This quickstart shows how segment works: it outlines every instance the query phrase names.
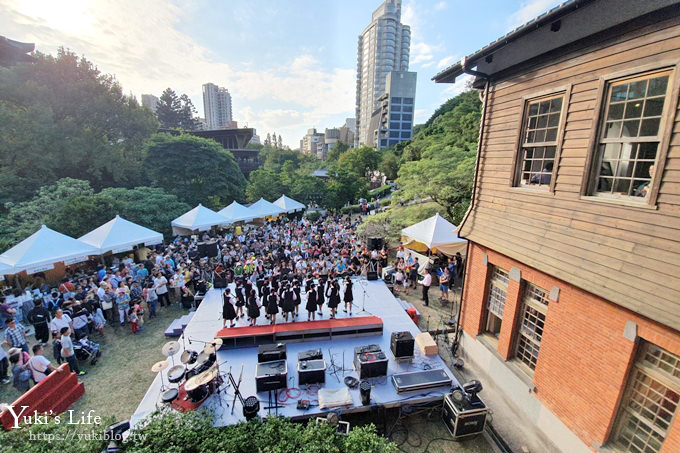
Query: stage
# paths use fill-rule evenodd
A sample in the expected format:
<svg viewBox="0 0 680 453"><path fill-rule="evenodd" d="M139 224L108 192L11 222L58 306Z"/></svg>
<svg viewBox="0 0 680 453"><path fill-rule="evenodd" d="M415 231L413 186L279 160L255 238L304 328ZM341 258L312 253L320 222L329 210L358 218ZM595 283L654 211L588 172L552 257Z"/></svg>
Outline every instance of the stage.
<svg viewBox="0 0 680 453"><path fill-rule="evenodd" d="M285 342L287 350L287 390L273 391L282 408L268 410L264 408L269 405L269 392L257 393L255 377L258 358L257 343L226 347L227 343L216 353L221 375L231 371L237 382L243 365L243 377L239 388L243 397L256 396L260 401L259 416L278 415L293 418L306 418L331 412L350 413L370 410L374 406L395 407L441 400L450 390L450 386L398 393L391 379L392 374L433 369L442 369L455 386L459 384L439 355L425 356L415 344L413 361L397 362L390 350L391 332L408 331L415 337L420 331L381 280L373 281L355 280L353 287L355 302L352 317L342 311L343 303L339 306L336 320L329 321L330 310L324 304L323 317L317 316L317 323L308 323L318 332L317 326L329 329L330 333L319 338L304 338L297 336L295 340L285 341L276 336L276 342ZM249 328L246 317L237 320L237 328L222 330L222 290L212 289L208 293L178 340L181 349L167 360L171 366L181 364L180 357L185 348L199 352L222 331L219 336L228 337L252 330L253 335L272 332L263 310L256 327ZM359 377L353 365L354 347L378 344L388 359L387 376L368 379L372 386L370 405L362 405L359 388L349 390L353 401L352 406L329 410L319 410L316 392L320 389L347 389L343 381L346 376ZM214 412L216 426L224 426L244 421L241 403L237 400L232 414L233 388L227 385L230 379L226 378L219 394L213 393L204 401L199 410L210 409ZM299 386L296 367L299 352L321 348L326 365L325 384ZM161 406L161 376L166 387L177 388L178 384L168 384L168 367L157 375L131 418L132 426ZM370 326L374 332L361 332L356 336L337 333L350 325ZM297 323L306 322L307 314L305 309L306 297L303 293ZM295 328L283 323L280 313L277 320L277 331L286 332ZM298 400L309 400L313 406L308 410L297 409ZM158 360L165 359L158 350ZM378 333L377 324L381 326L382 334Z"/></svg>

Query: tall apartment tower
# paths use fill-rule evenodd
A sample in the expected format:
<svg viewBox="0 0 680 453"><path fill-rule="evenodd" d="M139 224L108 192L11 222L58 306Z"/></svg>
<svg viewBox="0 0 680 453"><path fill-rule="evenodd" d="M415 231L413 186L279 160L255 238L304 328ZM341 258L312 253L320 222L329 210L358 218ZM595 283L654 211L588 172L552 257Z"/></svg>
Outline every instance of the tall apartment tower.
<svg viewBox="0 0 680 453"><path fill-rule="evenodd" d="M386 75L392 71L408 71L410 46L410 26L401 24L401 0L386 0L372 13L372 21L358 38L356 101L356 133L355 144L359 146L368 142L369 125L372 114L378 106L378 99L385 91Z"/></svg>
<svg viewBox="0 0 680 453"><path fill-rule="evenodd" d="M213 130L226 128L232 120L232 105L231 96L227 89L218 86L212 83L207 83L203 85L203 97L205 120L207 124L208 130Z"/></svg>
<svg viewBox="0 0 680 453"><path fill-rule="evenodd" d="M142 105L151 109L155 114L157 109L159 101L160 101L158 97L154 95L150 94L143 94L141 95Z"/></svg>

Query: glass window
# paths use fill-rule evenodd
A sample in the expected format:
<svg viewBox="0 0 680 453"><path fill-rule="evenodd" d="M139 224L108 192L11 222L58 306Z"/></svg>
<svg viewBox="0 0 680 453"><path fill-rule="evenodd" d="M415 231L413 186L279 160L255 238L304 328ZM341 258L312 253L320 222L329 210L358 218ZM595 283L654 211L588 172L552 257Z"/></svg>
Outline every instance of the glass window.
<svg viewBox="0 0 680 453"><path fill-rule="evenodd" d="M535 369L539 353L549 300L549 295L547 291L533 284L527 283L524 292L522 304L521 318L518 327L518 333L516 347L516 358L528 367L528 369L532 374Z"/></svg>
<svg viewBox="0 0 680 453"><path fill-rule="evenodd" d="M391 110L391 111L400 112L402 109L403 108L399 105L394 105L394 104L390 106Z"/></svg>
<svg viewBox="0 0 680 453"><path fill-rule="evenodd" d="M407 121L412 121L412 115L410 114L402 114L402 120Z"/></svg>
<svg viewBox="0 0 680 453"><path fill-rule="evenodd" d="M548 190L552 179L554 163L557 146L557 139L563 107L563 95L559 95L530 101L526 104L522 134L522 142L518 164L519 177L518 182L519 186L531 187L543 190Z"/></svg>
<svg viewBox="0 0 680 453"><path fill-rule="evenodd" d="M411 132L409 131L402 131L401 134L401 138L404 139L410 139L411 137Z"/></svg>
<svg viewBox="0 0 680 453"><path fill-rule="evenodd" d="M400 123L398 122L391 122L389 127L391 128L389 129L400 129Z"/></svg>
<svg viewBox="0 0 680 453"><path fill-rule="evenodd" d="M392 97L391 100L392 103L395 104L401 104L402 102L402 98L398 97Z"/></svg>
<svg viewBox="0 0 680 453"><path fill-rule="evenodd" d="M403 109L404 112L413 112L413 107L411 106L404 106Z"/></svg>
<svg viewBox="0 0 680 453"><path fill-rule="evenodd" d="M403 101L404 104L411 105L413 104L413 98L404 98Z"/></svg>
<svg viewBox="0 0 680 453"><path fill-rule="evenodd" d="M391 130L389 133L389 137L392 138L399 138L399 131L397 131Z"/></svg>
<svg viewBox="0 0 680 453"><path fill-rule="evenodd" d="M385 147L389 145L386 144L388 143L387 139L381 139L381 147Z"/></svg>
<svg viewBox="0 0 680 453"><path fill-rule="evenodd" d="M654 167L661 138L660 134L662 115L668 90L669 73L656 74L614 82L608 87L604 113L600 119L601 129L597 151L597 166L593 188L594 194L615 197L639 197L644 200L649 194L649 188L654 176Z"/></svg>
<svg viewBox="0 0 680 453"><path fill-rule="evenodd" d="M500 334L506 298L509 277L508 272L500 268L494 266L490 276L489 288L489 292L487 296L486 307L486 319L483 325L485 331L496 337L498 339Z"/></svg>
<svg viewBox="0 0 680 453"><path fill-rule="evenodd" d="M391 139L389 141L389 146L393 146L401 142L399 140Z"/></svg>
<svg viewBox="0 0 680 453"><path fill-rule="evenodd" d="M680 357L650 343L642 342L635 363L629 375L627 388L619 409L613 442L616 449L627 452L654 453L661 451L670 425L677 410L680 399Z"/></svg>
<svg viewBox="0 0 680 453"><path fill-rule="evenodd" d="M404 122L403 124L402 122L402 129L409 130L409 132L412 128L412 123L408 122Z"/></svg>
<svg viewBox="0 0 680 453"><path fill-rule="evenodd" d="M392 113L390 115L390 120L393 121L397 120L396 121L400 120L401 115L400 114Z"/></svg>

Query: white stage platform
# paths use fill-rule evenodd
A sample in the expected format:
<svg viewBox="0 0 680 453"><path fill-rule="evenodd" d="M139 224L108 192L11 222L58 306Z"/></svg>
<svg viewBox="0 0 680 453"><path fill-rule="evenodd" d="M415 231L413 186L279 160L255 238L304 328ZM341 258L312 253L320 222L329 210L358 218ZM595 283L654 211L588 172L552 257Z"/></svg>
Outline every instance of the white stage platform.
<svg viewBox="0 0 680 453"><path fill-rule="evenodd" d="M268 404L268 392L256 393L255 371L257 362L257 347L217 351L220 374L231 371L237 381L243 364L243 378L239 389L244 399L250 396L257 396L260 401L259 416L263 417L271 413L292 418L304 418L329 412L351 413L370 410L373 406L395 407L441 400L450 390L449 386L398 394L391 380L393 374L430 369L443 369L452 380L454 386L459 384L440 356L426 356L415 346L415 358L410 362L397 362L390 351L391 332L410 331L414 337L420 332L389 290L381 280L374 281L356 280L353 287L355 301L353 316L376 316L382 319L384 328L382 336L369 336L287 344L288 389L300 388L300 392L291 389L290 397L278 411L265 409ZM354 404L350 407L325 412L314 406L307 411L297 410L297 399L309 399L313 405L318 403L316 392L320 386L298 386L298 378L296 369L298 353L311 349L321 348L327 366L325 382L320 388L337 389L346 387L342 379L347 376L359 377L353 366L354 347L378 343L389 359L387 377L372 378L371 402L369 406L362 406L358 388L350 391ZM184 348L201 352L205 342L210 342L223 327L221 316L222 306L222 291L214 288L206 296L184 331L185 338L179 338L180 351L173 356L175 364L180 364L180 357ZM206 399L199 410L210 409L214 411L216 426L224 426L244 421L241 404L238 400L232 414L233 389L226 385L226 378L220 394L212 394ZM131 422L132 427L163 404L160 399L161 377L157 375L132 417ZM304 309L306 298L303 293L299 316L294 321L306 321L308 312ZM263 310L257 325L269 325ZM342 310L343 304L338 307L338 318L349 317ZM324 304L324 315L320 319L328 319L331 311ZM238 321L237 326L248 326L245 316ZM168 387L167 370L161 371L164 382ZM339 370L334 375L331 361ZM361 310L365 294L365 311ZM164 358L158 350L158 361ZM283 321L279 314L278 323ZM168 384L174 388L178 384Z"/></svg>

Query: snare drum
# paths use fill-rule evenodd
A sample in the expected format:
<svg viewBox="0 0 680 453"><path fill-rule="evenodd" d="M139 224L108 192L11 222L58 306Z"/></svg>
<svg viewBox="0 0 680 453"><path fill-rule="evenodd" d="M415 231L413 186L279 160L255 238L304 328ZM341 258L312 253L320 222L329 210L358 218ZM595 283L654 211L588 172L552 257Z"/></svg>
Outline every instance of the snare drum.
<svg viewBox="0 0 680 453"><path fill-rule="evenodd" d="M186 365L192 364L196 362L199 354L196 351L192 350L185 350L181 355L180 361L184 364L188 364Z"/></svg>
<svg viewBox="0 0 680 453"><path fill-rule="evenodd" d="M161 398L162 402L167 404L170 403L176 399L178 395L178 390L174 388L172 388L162 393Z"/></svg>

